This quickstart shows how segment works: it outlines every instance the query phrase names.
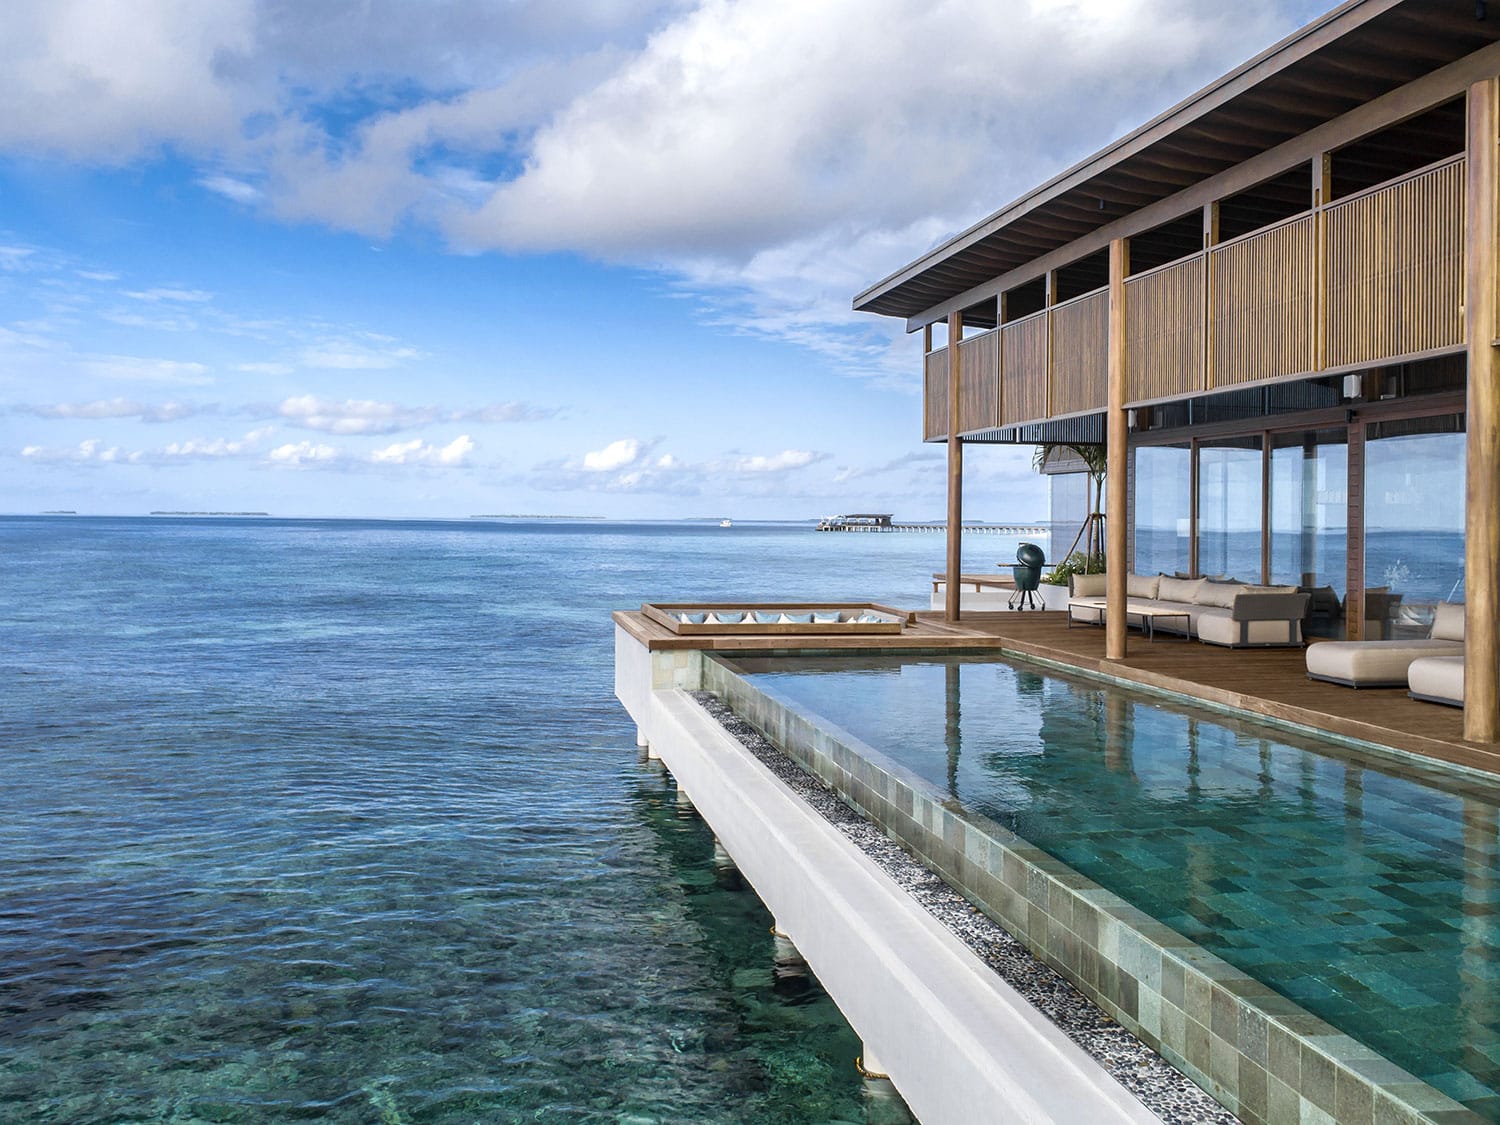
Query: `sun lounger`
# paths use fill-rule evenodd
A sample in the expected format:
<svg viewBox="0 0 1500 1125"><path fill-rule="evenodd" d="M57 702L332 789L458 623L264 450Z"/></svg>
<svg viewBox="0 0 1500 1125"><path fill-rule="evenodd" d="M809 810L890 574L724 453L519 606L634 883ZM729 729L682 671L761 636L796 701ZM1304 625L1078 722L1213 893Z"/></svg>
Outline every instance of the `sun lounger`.
<svg viewBox="0 0 1500 1125"><path fill-rule="evenodd" d="M1365 641L1331 641L1312 644L1306 651L1306 667L1309 678L1356 688L1408 686L1408 671L1414 661L1427 657L1462 656L1464 633L1464 606L1460 604L1445 604L1437 606L1429 637L1425 639Z"/></svg>
<svg viewBox="0 0 1500 1125"><path fill-rule="evenodd" d="M1409 695L1414 699L1462 707L1464 700L1464 657L1460 655L1422 657L1412 662L1408 670Z"/></svg>

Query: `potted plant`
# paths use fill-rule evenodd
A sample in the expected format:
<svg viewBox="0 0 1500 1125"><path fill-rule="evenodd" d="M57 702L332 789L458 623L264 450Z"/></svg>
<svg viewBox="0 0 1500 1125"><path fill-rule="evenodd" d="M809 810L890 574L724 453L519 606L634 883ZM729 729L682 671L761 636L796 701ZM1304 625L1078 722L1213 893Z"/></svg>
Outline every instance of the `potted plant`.
<svg viewBox="0 0 1500 1125"><path fill-rule="evenodd" d="M1082 463L1088 476L1090 510L1074 541L1049 574L1043 578L1039 592L1046 609L1065 610L1069 593L1070 578L1075 574L1099 574L1105 571L1104 540L1104 515L1101 511L1107 470L1106 447L1102 444L1047 443L1037 446L1033 463L1038 472L1042 471L1049 459L1059 452L1072 453Z"/></svg>

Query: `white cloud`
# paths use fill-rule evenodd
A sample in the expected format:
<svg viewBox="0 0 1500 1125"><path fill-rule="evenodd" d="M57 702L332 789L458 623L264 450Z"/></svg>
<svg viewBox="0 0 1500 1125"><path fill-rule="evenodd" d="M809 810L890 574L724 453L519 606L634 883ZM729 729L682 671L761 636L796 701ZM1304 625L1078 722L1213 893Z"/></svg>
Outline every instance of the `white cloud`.
<svg viewBox="0 0 1500 1125"><path fill-rule="evenodd" d="M87 358L80 364L86 372L99 378L144 382L202 385L212 382L207 373L209 369L201 363L133 356L110 355Z"/></svg>
<svg viewBox="0 0 1500 1125"><path fill-rule="evenodd" d="M386 434L432 421L438 414L432 407L407 408L394 403L368 400L351 400L337 401L321 399L313 395L288 397L275 410L277 416L293 425L340 435Z"/></svg>
<svg viewBox="0 0 1500 1125"><path fill-rule="evenodd" d="M1122 132L1330 5L1324 0L1014 0L976 7L949 0L587 0L368 5L364 0L301 4L288 0L154 0L102 5L86 0L10 0L0 41L0 149L121 162L171 147L195 162L202 189L283 218L386 237L409 223L440 231L457 250L561 251L651 267L678 281L714 322L795 342L854 373L913 387L913 365L895 324L849 313L851 293ZM398 368L418 355L397 343L350 337L306 344L302 364L331 371Z"/></svg>
<svg viewBox="0 0 1500 1125"><path fill-rule="evenodd" d="M293 373L296 369L288 364L273 362L247 362L234 365L234 369L243 373L276 376L281 376Z"/></svg>
<svg viewBox="0 0 1500 1125"><path fill-rule="evenodd" d="M336 448L325 444L306 441L284 444L269 451L266 458L270 463L291 467L300 467L305 465L326 464L337 460L340 455Z"/></svg>
<svg viewBox="0 0 1500 1125"><path fill-rule="evenodd" d="M241 439L191 439L186 441L170 443L159 451L160 458L170 460L235 458L251 454L273 432L271 428L265 427L248 432Z"/></svg>
<svg viewBox="0 0 1500 1125"><path fill-rule="evenodd" d="M791 449L768 455L735 455L694 463L668 452L654 458L648 456L658 441L648 442L626 437L585 455L578 461L553 461L537 466L528 483L546 490L561 491L577 489L612 492L668 491L695 496L708 486L723 487L728 482L779 479L828 459L828 453Z"/></svg>
<svg viewBox="0 0 1500 1125"><path fill-rule="evenodd" d="M35 250L29 247L0 245L0 270L12 270L20 268L35 254Z"/></svg>
<svg viewBox="0 0 1500 1125"><path fill-rule="evenodd" d="M123 295L132 299L149 302L171 302L202 303L212 301L212 294L202 290L173 287L159 287L150 289L135 291L124 291Z"/></svg>
<svg viewBox="0 0 1500 1125"><path fill-rule="evenodd" d="M751 456L737 458L732 464L732 471L742 473L777 473L802 468L825 458L829 455L805 450L793 450L789 449L770 456Z"/></svg>
<svg viewBox="0 0 1500 1125"><path fill-rule="evenodd" d="M57 449L34 445L26 445L21 451L22 458L42 462L67 462L85 464L102 464L121 463L138 464L145 460L146 454L141 451L127 451L115 446L107 446L101 439L88 439L79 443L76 447Z"/></svg>
<svg viewBox="0 0 1500 1125"><path fill-rule="evenodd" d="M646 446L641 440L633 438L615 440L600 450L586 453L582 459L582 468L592 472L611 472L632 464L640 457Z"/></svg>
<svg viewBox="0 0 1500 1125"><path fill-rule="evenodd" d="M220 174L201 178L196 182L206 189L242 204L252 204L262 199L262 192L253 185L227 175Z"/></svg>
<svg viewBox="0 0 1500 1125"><path fill-rule="evenodd" d="M468 435L461 435L446 445L441 447L415 439L407 442L397 443L373 452L370 456L371 463L383 465L425 465L441 467L456 467L462 465L476 445Z"/></svg>
<svg viewBox="0 0 1500 1125"><path fill-rule="evenodd" d="M0 54L0 144L9 148L120 162L162 142L208 145L234 137L245 108L231 83L223 80L255 42L256 14L252 0L227 0L209 5L192 0L149 0L126 4L101 4L91 0L14 0L6 6Z"/></svg>
<svg viewBox="0 0 1500 1125"><path fill-rule="evenodd" d="M290 425L341 435L372 435L393 433L438 421L500 424L536 421L554 416L556 411L514 401L461 409L450 409L433 405L404 405L394 402L370 400L332 400L308 394L289 397L274 407L253 407L250 412L266 417L274 417Z"/></svg>
<svg viewBox="0 0 1500 1125"><path fill-rule="evenodd" d="M410 359L417 358L421 353L414 348L390 343L363 343L346 339L326 341L306 348L301 353L301 362L305 367L344 370L372 370L393 368Z"/></svg>
<svg viewBox="0 0 1500 1125"><path fill-rule="evenodd" d="M31 414L42 418L62 420L77 419L89 420L123 418L135 418L149 422L171 422L213 409L194 404L170 401L158 405L146 404L122 398L86 402L43 405L23 405L12 408L15 412Z"/></svg>
<svg viewBox="0 0 1500 1125"><path fill-rule="evenodd" d="M497 424L539 421L554 417L559 412L553 408L545 408L518 401L509 401L480 407L450 411L445 417L450 421L474 421L484 423Z"/></svg>

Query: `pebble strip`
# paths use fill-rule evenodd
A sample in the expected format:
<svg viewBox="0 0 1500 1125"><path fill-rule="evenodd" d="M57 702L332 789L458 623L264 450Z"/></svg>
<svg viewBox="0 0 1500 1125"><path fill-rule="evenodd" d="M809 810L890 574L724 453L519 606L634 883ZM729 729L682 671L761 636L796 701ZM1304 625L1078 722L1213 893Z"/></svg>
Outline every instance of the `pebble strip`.
<svg viewBox="0 0 1500 1125"><path fill-rule="evenodd" d="M1147 1108L1168 1125L1232 1125L1238 1120L1209 1094L1084 997L1058 973L1035 958L1026 947L847 804L823 782L800 767L710 692L691 692L692 696L735 738L807 804L837 828L995 972L1099 1063Z"/></svg>

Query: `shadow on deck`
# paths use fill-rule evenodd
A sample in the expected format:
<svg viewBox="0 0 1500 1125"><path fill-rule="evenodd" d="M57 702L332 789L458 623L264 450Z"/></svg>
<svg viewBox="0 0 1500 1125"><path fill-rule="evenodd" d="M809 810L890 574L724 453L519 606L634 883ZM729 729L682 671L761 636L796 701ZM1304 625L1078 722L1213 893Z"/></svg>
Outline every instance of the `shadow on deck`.
<svg viewBox="0 0 1500 1125"><path fill-rule="evenodd" d="M1500 745L1465 742L1462 737L1462 713L1459 709L1412 701L1402 688L1351 689L1307 679L1302 648L1228 649L1163 634L1152 642L1132 630L1124 661L1105 661L1103 629L1069 626L1065 613L967 613L958 625L945 624L940 613L922 613L901 635L849 637L676 637L638 612L618 612L614 620L651 650L698 649L727 653L820 651L879 652L922 650L994 651L1053 662L1070 668L1322 731L1500 775Z"/></svg>

